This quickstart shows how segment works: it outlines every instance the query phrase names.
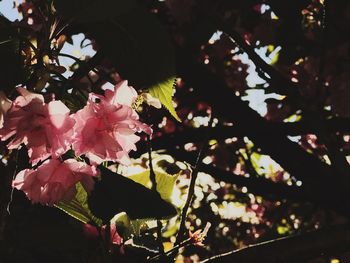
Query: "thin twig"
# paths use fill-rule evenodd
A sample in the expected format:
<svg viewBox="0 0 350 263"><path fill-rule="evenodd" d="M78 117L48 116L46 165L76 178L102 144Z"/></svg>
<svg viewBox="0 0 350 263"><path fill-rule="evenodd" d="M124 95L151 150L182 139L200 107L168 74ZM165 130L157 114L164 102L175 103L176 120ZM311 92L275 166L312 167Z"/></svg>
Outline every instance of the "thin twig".
<svg viewBox="0 0 350 263"><path fill-rule="evenodd" d="M81 63L85 63L85 62L74 56L69 54L63 53L58 53L58 56L65 57L69 58L75 61L80 64Z"/></svg>
<svg viewBox="0 0 350 263"><path fill-rule="evenodd" d="M210 139L218 139L222 140L234 137L242 137L250 133L253 133L260 136L271 137L278 135L294 135L294 136L306 134L314 134L319 132L321 126L305 121L301 121L293 123L268 123L265 127L267 129L258 129L254 123L245 127L237 125L231 126L218 126L211 128L206 127L196 128L187 128L181 131L169 134L152 139L152 146L154 150L173 148L178 145L179 146L184 145L189 142L203 142L210 128ZM322 122L331 132L350 133L350 119L342 118L333 118ZM142 152L147 150L146 143L140 142L138 148Z"/></svg>
<svg viewBox="0 0 350 263"><path fill-rule="evenodd" d="M90 70L91 71L98 75L100 80L108 82L114 85L116 85L117 82L110 76L106 73L101 70L99 70L95 67L98 63L90 63L91 60L94 60L95 56L87 61L84 61L69 54L63 53L59 53L58 56L66 57L71 59L75 61L79 64L79 69L75 72L80 72L78 75L74 75L77 73L74 73L72 77L70 78L73 80L80 77L86 76L90 82L95 93L100 93L96 90L94 90L95 87L98 82L93 82L89 74ZM89 69L81 72L80 71L81 69L82 68L87 69ZM98 57L97 55L97 61L101 57L100 53Z"/></svg>
<svg viewBox="0 0 350 263"><path fill-rule="evenodd" d="M102 79L114 85L116 85L117 82L108 74L107 73L102 71L103 70L99 70L94 68L94 69L91 70L96 74Z"/></svg>
<svg viewBox="0 0 350 263"><path fill-rule="evenodd" d="M177 252L180 248L185 247L186 247L193 244L192 240L193 239L189 238L183 241L179 244L175 246L171 249L169 251L165 252L165 256L169 257ZM158 254L147 260L147 262L149 262L156 261L160 259L160 255Z"/></svg>
<svg viewBox="0 0 350 263"><path fill-rule="evenodd" d="M335 199L344 205L339 207L344 215L350 215L348 203L343 201L349 199L349 195L345 198L338 190L341 184L340 180L333 180L333 171L328 165L322 162L315 156L304 151L301 147L280 134L272 136L262 136L255 131L262 130L266 131L267 123L263 118L235 95L220 78L208 70L201 64L192 59L193 53L193 48L182 48L178 47L178 72L194 89L194 94L205 100L215 107L216 114L220 115L227 121L234 123L246 128L254 123L254 128L246 134L263 152L269 155L285 168L290 174L303 182L303 188L309 196L317 196L318 199L324 199L324 192L330 192L332 196L332 200L325 200L326 203L334 207ZM215 96L213 96L212 87L215 87ZM316 179L311 175L317 175Z"/></svg>
<svg viewBox="0 0 350 263"><path fill-rule="evenodd" d="M66 57L71 59L73 60L80 65L80 66L85 64L86 62L76 57L69 54L63 53L59 53L58 56ZM92 87L92 89L95 84L91 78L89 74L89 71L86 76L88 79Z"/></svg>
<svg viewBox="0 0 350 263"><path fill-rule="evenodd" d="M204 140L197 157L194 168L191 175L191 179L189 188L188 193L187 199L182 211L180 225L177 237L175 244L177 245L181 243L183 239L185 228L185 224L188 210L192 203L194 194L195 184L199 170L200 170L201 163L205 153L208 149L209 145L207 140ZM212 127L213 119L211 115L210 120L208 126L209 128ZM208 133L206 137L210 137Z"/></svg>
<svg viewBox="0 0 350 263"><path fill-rule="evenodd" d="M152 189L153 191L157 191L157 186L156 177L153 166L152 159L152 151L151 136L149 135L147 136L148 148L149 163L150 173L150 179L152 183ZM164 248L162 239L162 235L161 231L162 227L162 223L158 218L157 221L157 238L160 256L162 259L164 255Z"/></svg>
<svg viewBox="0 0 350 263"><path fill-rule="evenodd" d="M349 224L326 227L325 228L301 234L279 238L248 246L248 247L231 251L211 257L201 262L202 263L219 263L238 262L253 263L258 262L262 263L273 262L304 262L324 255L332 256L349 251L350 239L350 226Z"/></svg>
<svg viewBox="0 0 350 263"><path fill-rule="evenodd" d="M11 188L10 199L7 205L7 206L6 210L9 215L10 215L10 207L13 200L14 186L13 188L12 183L15 179L17 173L18 165L19 150L17 150L16 155L15 169L14 170L11 183Z"/></svg>
<svg viewBox="0 0 350 263"><path fill-rule="evenodd" d="M53 74L66 84L71 80L71 78L69 79L67 78L63 75L57 72L53 71L49 71L50 74ZM87 94L84 93L79 86L75 86L76 88L77 89L74 89L80 93L84 100L88 100L88 98Z"/></svg>
<svg viewBox="0 0 350 263"><path fill-rule="evenodd" d="M232 39L238 46L242 50L247 54L249 58L254 64L257 68L257 72L260 77L274 86L274 89L279 93L287 95L291 98L299 97L299 89L298 85L292 82L287 78L280 72L267 63L255 52L254 47L246 43L246 41L242 38L240 34L226 25L221 25L220 27L228 37ZM265 73L271 77L269 78L266 77Z"/></svg>

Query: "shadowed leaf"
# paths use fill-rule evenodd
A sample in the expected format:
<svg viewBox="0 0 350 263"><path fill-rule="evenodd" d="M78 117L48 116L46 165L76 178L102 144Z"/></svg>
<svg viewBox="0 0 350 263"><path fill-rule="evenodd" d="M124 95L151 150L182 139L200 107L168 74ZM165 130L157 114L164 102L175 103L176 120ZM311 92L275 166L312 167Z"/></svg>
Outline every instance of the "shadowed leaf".
<svg viewBox="0 0 350 263"><path fill-rule="evenodd" d="M95 186L88 199L88 203L91 210L94 215L100 218L105 222L109 221L113 216L122 211L125 211L131 219L148 218L156 218L158 219L172 216L176 214L176 209L169 203L163 200L158 193L151 190L123 176L113 172L106 168L100 166L101 174L101 181L96 182Z"/></svg>

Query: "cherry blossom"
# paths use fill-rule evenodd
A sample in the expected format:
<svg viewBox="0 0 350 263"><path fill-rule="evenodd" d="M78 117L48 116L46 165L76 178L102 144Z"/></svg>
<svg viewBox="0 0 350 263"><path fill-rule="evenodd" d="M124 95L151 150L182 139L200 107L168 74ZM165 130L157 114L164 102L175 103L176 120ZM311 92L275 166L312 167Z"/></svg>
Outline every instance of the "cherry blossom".
<svg viewBox="0 0 350 263"><path fill-rule="evenodd" d="M74 127L75 133L73 144L73 148L77 155L85 154L93 164L99 164L104 161L116 161L125 165L130 165L130 160L128 154L131 150L136 150L136 143L141 138L134 133L146 132L150 135L151 129L146 125L139 121L139 117L137 113L132 107L132 105L137 96L136 92L133 88L128 86L126 80L115 86L114 90L106 90L104 96L90 93L87 105L73 116L76 122Z"/></svg>
<svg viewBox="0 0 350 263"><path fill-rule="evenodd" d="M69 201L75 196L76 192L75 184L79 181L87 192L89 192L93 189L94 182L92 177L99 174L94 166L90 166L83 162L79 162L74 159L69 159L63 162L57 159L50 159L47 160L35 170L29 169L23 170L17 174L15 179L11 185L18 190L22 190L33 203L39 203L47 205L53 205L58 203L63 200Z"/></svg>
<svg viewBox="0 0 350 263"><path fill-rule="evenodd" d="M70 148L73 132L74 120L69 116L70 110L59 100L50 102L46 104L42 95L38 94L32 93L23 88L16 89L21 94L13 102L11 107L4 116L4 121L3 126L0 130L0 138L4 141L13 138L8 144L9 149L18 149L22 143L26 145L31 163L35 165L36 163L49 157L57 158L64 153Z"/></svg>
<svg viewBox="0 0 350 263"><path fill-rule="evenodd" d="M189 231L189 237L191 241L192 241L194 245L199 246L204 246L203 241L204 241L211 226L211 223L207 222L206 226L205 226L204 230L202 230L200 229L194 232Z"/></svg>

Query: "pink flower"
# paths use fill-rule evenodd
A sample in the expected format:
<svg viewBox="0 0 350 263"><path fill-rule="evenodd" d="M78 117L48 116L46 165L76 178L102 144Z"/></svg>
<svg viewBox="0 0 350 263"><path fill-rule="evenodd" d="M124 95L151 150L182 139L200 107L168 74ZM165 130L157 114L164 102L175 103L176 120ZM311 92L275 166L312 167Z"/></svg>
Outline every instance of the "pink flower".
<svg viewBox="0 0 350 263"><path fill-rule="evenodd" d="M101 240L101 236L105 241L106 239L106 232L107 225L104 225L100 228L99 228L88 223L82 226L84 236L90 241L94 242L98 245ZM117 228L115 223L111 223L110 226L110 234L108 238L110 241L109 246L109 250L115 249L115 246L119 246L121 250L122 249L123 249L122 244L123 246L123 240L122 236L118 233ZM124 250L119 251L121 252Z"/></svg>
<svg viewBox="0 0 350 263"><path fill-rule="evenodd" d="M189 231L189 237L193 244L197 246L204 246L203 241L204 241L211 226L211 223L207 222L206 226L205 226L204 230L202 230L200 229L194 232Z"/></svg>
<svg viewBox="0 0 350 263"><path fill-rule="evenodd" d="M105 98L110 104L117 105L119 104L131 107L133 103L137 97L137 93L135 89L132 87L128 86L128 82L126 81L121 81L123 82L119 82L114 88L114 91L110 90L106 90L105 93Z"/></svg>
<svg viewBox="0 0 350 263"><path fill-rule="evenodd" d="M115 223L111 223L113 224L110 224L110 235L109 239L111 243L111 244L116 245L121 245L123 241L122 237L121 237L117 231L117 228ZM105 239L107 225L103 225L102 228L102 235Z"/></svg>
<svg viewBox="0 0 350 263"><path fill-rule="evenodd" d="M57 158L69 149L73 135L74 120L69 116L70 110L60 101L52 101L45 105L43 95L31 93L23 88L17 88L18 92L22 95L16 98L11 107L4 116L4 124L0 131L0 137L3 141L13 137L8 146L9 149L17 149L23 142L28 149L28 154L32 163L35 164L39 161L49 157Z"/></svg>
<svg viewBox="0 0 350 263"><path fill-rule="evenodd" d="M128 154L131 150L136 150L136 143L140 138L135 133L143 131L150 134L151 130L148 126L140 122L138 115L131 107L137 96L136 92L133 88L128 86L126 80L115 87L114 91L106 90L105 96L103 96L91 93L86 106L75 114L73 116L76 122L74 127L75 133L73 144L73 148L77 155L85 154L93 164L99 164L104 161L108 160L112 161L116 161L126 165L130 164L130 160Z"/></svg>
<svg viewBox="0 0 350 263"><path fill-rule="evenodd" d="M18 190L22 190L33 203L38 203L50 205L56 204L62 200L70 200L75 196L76 192L75 186L77 182L80 182L88 193L93 189L94 182L91 176L97 176L98 172L95 167L87 165L86 163L80 162L73 159L69 159L63 162L62 162L57 159L51 159L46 161L40 166L36 170L28 169L23 170L17 174L15 179L11 185Z"/></svg>
<svg viewBox="0 0 350 263"><path fill-rule="evenodd" d="M121 237L117 231L117 227L116 224L111 224L110 231L111 238L110 239L112 243L112 244L117 245L121 245L123 241L122 237Z"/></svg>

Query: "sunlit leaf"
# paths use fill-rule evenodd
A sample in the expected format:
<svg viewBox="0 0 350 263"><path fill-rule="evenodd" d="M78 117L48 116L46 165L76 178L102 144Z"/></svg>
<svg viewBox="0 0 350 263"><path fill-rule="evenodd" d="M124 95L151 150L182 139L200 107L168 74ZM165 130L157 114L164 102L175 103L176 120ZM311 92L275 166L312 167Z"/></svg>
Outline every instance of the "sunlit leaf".
<svg viewBox="0 0 350 263"><path fill-rule="evenodd" d="M269 64L272 65L276 64L279 58L279 51L277 50L276 49L273 45L269 45L268 47L268 51L270 54L269 56L271 60Z"/></svg>
<svg viewBox="0 0 350 263"><path fill-rule="evenodd" d="M123 239L127 239L131 237L134 233L134 228L131 221L129 217L125 212L123 212L116 214L111 220L111 224L115 224L118 232L123 238Z"/></svg>
<svg viewBox="0 0 350 263"><path fill-rule="evenodd" d="M140 237L142 230L144 230L148 229L148 224L146 223L153 223L157 221L155 220L143 219L139 219L131 220L127 214L128 213L122 212L114 216L111 220L111 224L115 224L116 227L118 232L123 238L125 240L126 240L132 237Z"/></svg>
<svg viewBox="0 0 350 263"><path fill-rule="evenodd" d="M290 228L289 226L283 226L285 225L281 226L283 225L279 226L278 225L277 230L278 234L283 235L289 234L291 229Z"/></svg>
<svg viewBox="0 0 350 263"><path fill-rule="evenodd" d="M260 164L261 155L259 153L253 152L250 156L251 163L253 167L258 174L261 174L261 169L262 171Z"/></svg>
<svg viewBox="0 0 350 263"><path fill-rule="evenodd" d="M155 171L156 176L157 190L162 198L167 201L171 202L171 198L176 181L178 177L178 175L170 175L166 173ZM132 180L149 188L151 188L152 182L151 184L150 175L150 170L146 170L146 171L128 176L128 178Z"/></svg>
<svg viewBox="0 0 350 263"><path fill-rule="evenodd" d="M66 213L80 221L86 224L86 223L93 222L97 225L100 226L102 225L102 220L94 216L89 208L87 201L88 199L88 195L81 183L77 183L76 186L76 192L77 190L75 197L69 202L65 201L61 201L56 207L62 210Z"/></svg>
<svg viewBox="0 0 350 263"><path fill-rule="evenodd" d="M175 78L169 78L167 80L154 85L150 88L149 89L149 93L154 97L159 99L162 104L170 113L177 121L181 122L181 121L174 108L172 99L174 91L174 84Z"/></svg>

